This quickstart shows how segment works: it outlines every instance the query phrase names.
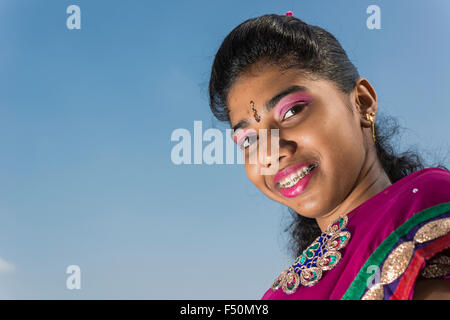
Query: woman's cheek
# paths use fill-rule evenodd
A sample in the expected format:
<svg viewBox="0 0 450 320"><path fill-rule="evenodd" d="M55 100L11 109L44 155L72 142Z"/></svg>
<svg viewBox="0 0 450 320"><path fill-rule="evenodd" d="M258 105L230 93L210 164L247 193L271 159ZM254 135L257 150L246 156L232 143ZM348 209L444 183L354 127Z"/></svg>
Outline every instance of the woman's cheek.
<svg viewBox="0 0 450 320"><path fill-rule="evenodd" d="M264 181L264 176L259 174L258 175L259 170L259 166L255 164L246 164L245 167L246 173L250 181L257 187L262 190L263 189Z"/></svg>

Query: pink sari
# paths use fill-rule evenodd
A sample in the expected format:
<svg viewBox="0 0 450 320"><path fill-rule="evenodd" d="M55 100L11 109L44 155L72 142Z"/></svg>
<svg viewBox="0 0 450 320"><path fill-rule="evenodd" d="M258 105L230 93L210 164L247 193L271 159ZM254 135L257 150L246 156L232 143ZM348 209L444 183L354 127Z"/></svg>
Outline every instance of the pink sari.
<svg viewBox="0 0 450 320"><path fill-rule="evenodd" d="M291 267L290 272L283 272L261 299L295 300L299 299L412 299L417 278L449 278L450 263L449 251L450 245L450 171L438 168L429 168L413 173L391 185L347 214L348 222L344 227L338 223L335 229L340 236L332 236L329 242L333 241L334 249L327 245L328 257L323 245L319 255L317 248L323 244L317 244L309 250L308 255L301 255ZM315 272L311 273L307 267L300 264L311 256L313 251L320 256L313 263ZM351 233L346 238L346 232ZM334 257L329 253L334 251Z"/></svg>

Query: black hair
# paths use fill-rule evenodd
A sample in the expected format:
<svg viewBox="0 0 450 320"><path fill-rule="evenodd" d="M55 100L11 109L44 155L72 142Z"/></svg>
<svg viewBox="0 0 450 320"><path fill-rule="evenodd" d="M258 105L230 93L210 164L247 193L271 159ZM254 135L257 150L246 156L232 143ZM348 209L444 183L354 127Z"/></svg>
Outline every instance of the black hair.
<svg viewBox="0 0 450 320"><path fill-rule="evenodd" d="M282 70L295 68L310 77L329 80L336 84L339 89L345 93L350 93L354 88L355 84L360 77L357 70L338 41L332 34L318 26L310 25L293 16L286 16L274 14L269 14L246 20L237 26L226 36L216 54L212 67L209 85L209 98L211 111L218 120L230 122L227 98L230 89L237 78L250 71L251 67L258 63L265 65L276 65ZM392 183L418 170L425 168L423 161L419 155L409 150L397 156L390 142L391 137L397 133L399 127L391 116L394 123L387 131L379 127L378 122L387 123L387 121L379 121L375 124L376 150L379 161ZM304 217L289 208L293 220L285 230L291 234L291 250L294 256L298 256L321 232L315 219Z"/></svg>

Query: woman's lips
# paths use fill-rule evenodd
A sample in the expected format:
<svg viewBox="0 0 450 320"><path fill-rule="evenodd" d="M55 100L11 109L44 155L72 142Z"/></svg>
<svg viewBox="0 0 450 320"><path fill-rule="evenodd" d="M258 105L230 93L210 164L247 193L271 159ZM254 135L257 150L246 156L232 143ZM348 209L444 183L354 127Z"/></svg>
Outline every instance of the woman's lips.
<svg viewBox="0 0 450 320"><path fill-rule="evenodd" d="M296 172L303 167L308 167L314 163L300 163L302 164L295 165L284 169L276 174L274 178L274 183L278 191L284 196L289 198L297 196L303 192L306 188L310 180L316 169L317 165L313 168L302 178L296 182L293 186L286 188L281 188L278 183L286 177Z"/></svg>

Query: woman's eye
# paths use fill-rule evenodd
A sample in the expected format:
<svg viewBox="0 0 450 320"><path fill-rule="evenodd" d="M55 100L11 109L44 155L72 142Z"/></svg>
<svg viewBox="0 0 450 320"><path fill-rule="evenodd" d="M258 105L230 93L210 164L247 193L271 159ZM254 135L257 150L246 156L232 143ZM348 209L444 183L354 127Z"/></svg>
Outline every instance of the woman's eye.
<svg viewBox="0 0 450 320"><path fill-rule="evenodd" d="M284 115L282 119L283 120L285 120L291 117L299 112L306 104L302 104L300 105L296 105L289 109Z"/></svg>
<svg viewBox="0 0 450 320"><path fill-rule="evenodd" d="M242 142L240 147L243 149L245 149L249 146L255 141L257 140L257 137L255 136L251 136L253 137L246 137L243 142Z"/></svg>
<svg viewBox="0 0 450 320"><path fill-rule="evenodd" d="M245 148L249 146L249 141L248 137L246 138L245 138L243 143L241 145L242 148Z"/></svg>

